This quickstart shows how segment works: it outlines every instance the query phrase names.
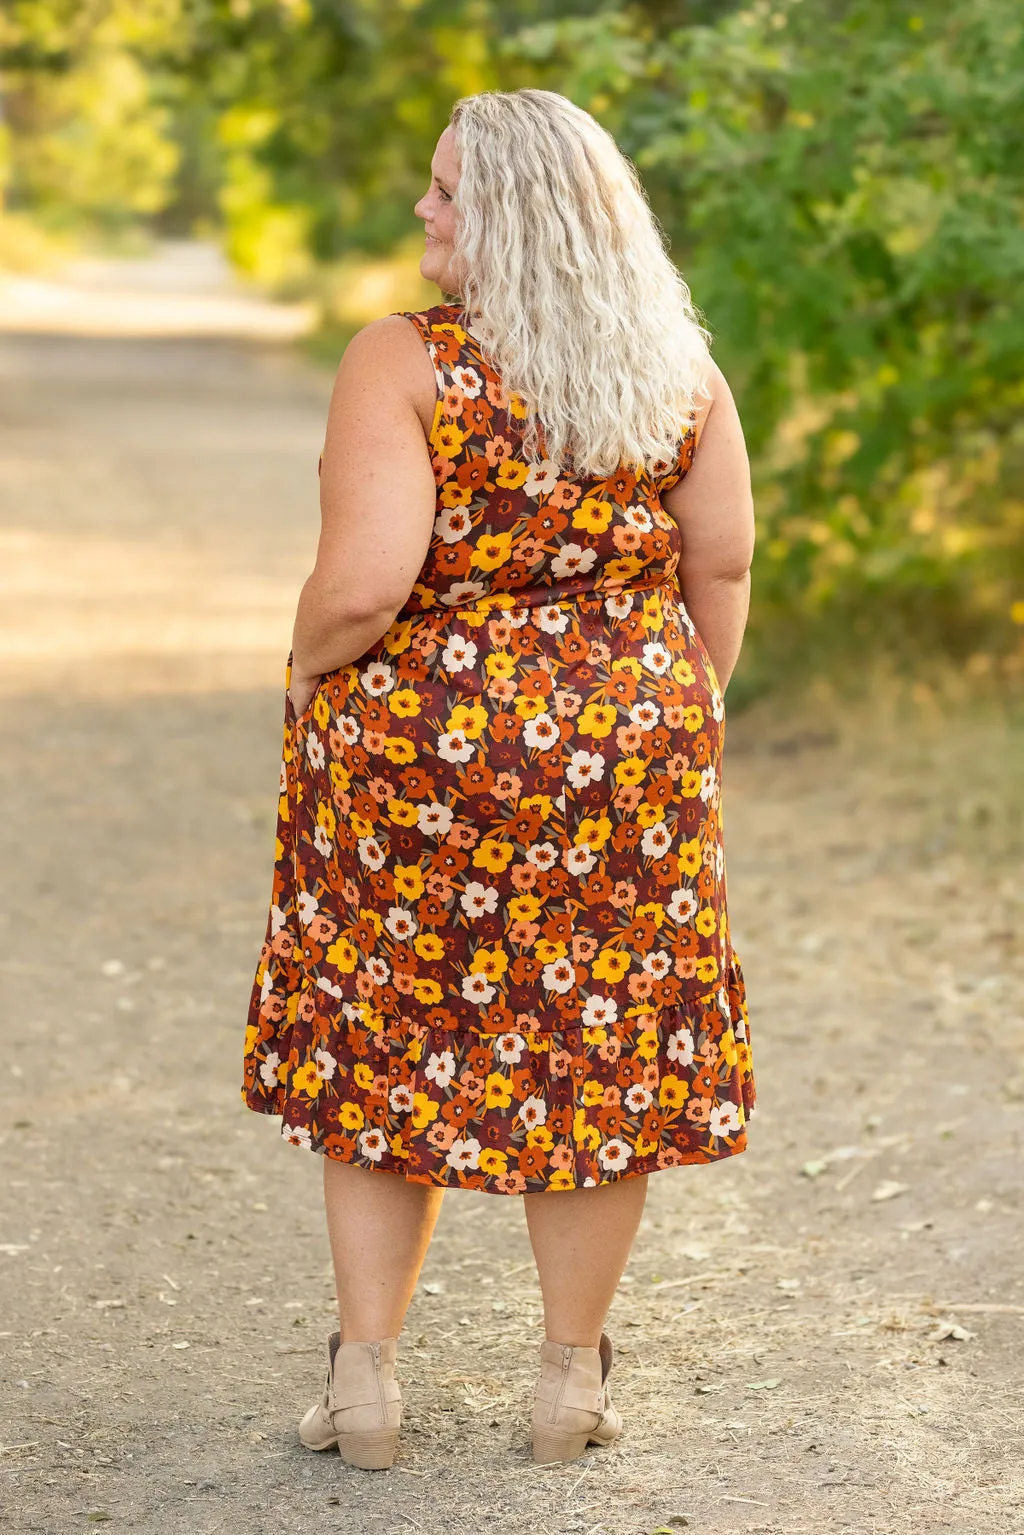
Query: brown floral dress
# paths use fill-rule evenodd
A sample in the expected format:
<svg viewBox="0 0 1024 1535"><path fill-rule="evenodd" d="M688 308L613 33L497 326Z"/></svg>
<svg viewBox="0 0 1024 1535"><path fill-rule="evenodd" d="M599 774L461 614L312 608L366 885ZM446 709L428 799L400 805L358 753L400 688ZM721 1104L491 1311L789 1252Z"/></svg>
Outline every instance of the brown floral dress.
<svg viewBox="0 0 1024 1535"><path fill-rule="evenodd" d="M676 577L681 535L658 497L688 471L695 447L691 431L661 473L585 479L522 459L522 401L507 394L453 305L410 315L434 361L439 397L429 442L437 483L435 532L417 582L387 633L363 656L325 675L299 719L286 701L273 897L245 1035L243 1101L253 1111L282 1116L282 1132L294 1145L418 1181L508 1194L597 1184L742 1152L754 1097L743 975L729 938L721 815L722 694L707 652L685 609Z"/></svg>

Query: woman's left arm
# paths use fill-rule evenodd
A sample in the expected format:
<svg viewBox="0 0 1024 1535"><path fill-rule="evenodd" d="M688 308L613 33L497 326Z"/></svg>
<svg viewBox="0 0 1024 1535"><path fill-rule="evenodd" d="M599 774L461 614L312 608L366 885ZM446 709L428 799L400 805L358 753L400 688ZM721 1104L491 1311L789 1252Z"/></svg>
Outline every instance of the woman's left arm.
<svg viewBox="0 0 1024 1535"><path fill-rule="evenodd" d="M423 565L433 531L437 492L423 422L437 397L432 361L410 321L394 315L365 326L348 344L337 373L328 416L320 480L321 530L314 570L302 588L293 632L291 695L297 714L306 709L321 675L359 657L385 633L408 598Z"/></svg>

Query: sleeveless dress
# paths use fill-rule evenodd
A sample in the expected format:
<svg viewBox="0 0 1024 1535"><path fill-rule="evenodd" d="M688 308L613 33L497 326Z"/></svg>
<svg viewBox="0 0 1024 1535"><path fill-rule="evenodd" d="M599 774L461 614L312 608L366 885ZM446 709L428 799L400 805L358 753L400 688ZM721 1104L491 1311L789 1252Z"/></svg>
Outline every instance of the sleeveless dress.
<svg viewBox="0 0 1024 1535"><path fill-rule="evenodd" d="M697 444L689 429L676 459L651 475L619 471L605 479L580 478L522 459L523 406L488 364L456 305L409 314L434 363L439 395L429 442L437 484L435 531L416 584L388 631L363 656L323 676L307 709L297 719L286 695L273 896L245 1034L243 1101L252 1111L282 1116L282 1133L295 1146L425 1183L510 1194L593 1185L742 1152L754 1096L743 973L729 938L721 812L722 694L706 649L686 612L677 580L681 534L658 497L687 473Z"/></svg>

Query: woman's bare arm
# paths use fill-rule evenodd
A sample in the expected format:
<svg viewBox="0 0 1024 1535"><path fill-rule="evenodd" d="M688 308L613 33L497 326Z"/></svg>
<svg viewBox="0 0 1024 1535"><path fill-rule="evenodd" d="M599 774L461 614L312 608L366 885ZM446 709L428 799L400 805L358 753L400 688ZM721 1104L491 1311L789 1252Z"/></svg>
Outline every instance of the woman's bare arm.
<svg viewBox="0 0 1024 1535"><path fill-rule="evenodd" d="M420 338L406 319L390 317L369 324L350 341L339 367L329 410L320 482L321 530L315 566L301 591L293 637L292 697L297 709L305 706L317 677L359 657L385 633L408 598L422 567L433 531L436 489L423 423L437 399L433 368Z"/></svg>
<svg viewBox="0 0 1024 1535"><path fill-rule="evenodd" d="M665 508L682 532L682 553L678 575L684 604L711 658L721 687L726 688L740 651L749 606L751 562L754 544L754 519L749 462L740 421L731 391L717 364L712 362L709 383L712 393L692 466L684 478L661 497Z"/></svg>

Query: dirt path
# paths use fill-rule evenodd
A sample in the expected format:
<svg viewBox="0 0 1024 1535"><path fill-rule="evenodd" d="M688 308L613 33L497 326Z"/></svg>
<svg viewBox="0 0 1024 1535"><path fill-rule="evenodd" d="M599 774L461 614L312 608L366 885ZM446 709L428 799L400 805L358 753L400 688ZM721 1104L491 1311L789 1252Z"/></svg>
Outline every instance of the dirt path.
<svg viewBox="0 0 1024 1535"><path fill-rule="evenodd" d="M997 719L861 723L833 738L767 709L731 721L725 799L733 923L751 994L759 1102L750 1152L728 1164L655 1175L639 1240L611 1317L618 1399L628 1426L619 1445L566 1467L535 1468L526 1441L540 1314L520 1201L450 1192L399 1351L407 1405L400 1459L391 1475L363 1473L299 1447L295 1422L319 1387L332 1303L318 1160L288 1146L238 1100L243 1015L268 901L285 653L294 599L314 546L316 461L329 382L284 350L235 342L10 336L0 342L5 417L0 464L5 860L0 1148L0 1503L3 1531L66 1534L98 1524L159 1535L376 1535L456 1529L474 1535L645 1535L661 1526L709 1535L1024 1531L1020 1374L1024 1324L1020 843L1005 807L1004 735Z"/></svg>

